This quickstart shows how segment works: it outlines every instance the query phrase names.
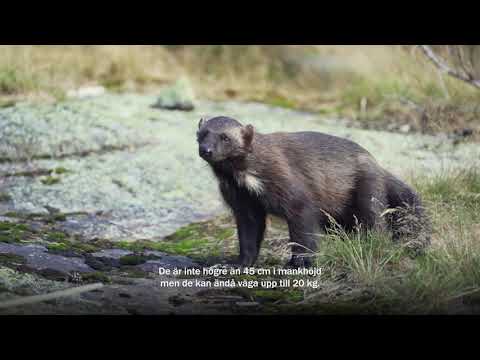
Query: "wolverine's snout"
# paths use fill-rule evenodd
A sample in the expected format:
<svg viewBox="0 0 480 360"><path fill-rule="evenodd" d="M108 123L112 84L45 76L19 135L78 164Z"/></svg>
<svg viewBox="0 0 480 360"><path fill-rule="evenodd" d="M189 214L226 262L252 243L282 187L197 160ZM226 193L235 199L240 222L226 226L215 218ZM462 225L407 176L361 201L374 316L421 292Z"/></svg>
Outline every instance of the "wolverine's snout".
<svg viewBox="0 0 480 360"><path fill-rule="evenodd" d="M212 157L213 153L212 149L207 146L203 145L202 144L199 148L199 153L200 157L201 157L206 160L210 160Z"/></svg>

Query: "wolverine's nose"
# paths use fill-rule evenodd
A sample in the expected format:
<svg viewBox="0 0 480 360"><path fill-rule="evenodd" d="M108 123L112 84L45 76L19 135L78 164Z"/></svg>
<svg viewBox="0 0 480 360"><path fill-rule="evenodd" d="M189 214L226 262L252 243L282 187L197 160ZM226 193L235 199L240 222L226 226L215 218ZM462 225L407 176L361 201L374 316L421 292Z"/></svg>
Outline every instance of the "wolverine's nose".
<svg viewBox="0 0 480 360"><path fill-rule="evenodd" d="M213 153L211 149L207 147L203 146L201 146L199 151L202 158L204 158L208 159L212 157L212 153Z"/></svg>

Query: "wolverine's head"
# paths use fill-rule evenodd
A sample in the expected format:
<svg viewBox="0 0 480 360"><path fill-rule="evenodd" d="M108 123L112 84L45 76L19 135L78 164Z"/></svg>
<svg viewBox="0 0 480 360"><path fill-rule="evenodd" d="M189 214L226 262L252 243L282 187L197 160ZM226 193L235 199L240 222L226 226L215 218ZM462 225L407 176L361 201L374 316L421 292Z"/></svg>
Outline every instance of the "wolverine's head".
<svg viewBox="0 0 480 360"><path fill-rule="evenodd" d="M252 125L244 126L234 119L226 117L215 117L208 120L201 119L199 123L199 128L197 134L197 140L199 144L199 155L206 161L210 163L214 163L230 159L238 158L246 155L250 151L254 133L254 129Z"/></svg>

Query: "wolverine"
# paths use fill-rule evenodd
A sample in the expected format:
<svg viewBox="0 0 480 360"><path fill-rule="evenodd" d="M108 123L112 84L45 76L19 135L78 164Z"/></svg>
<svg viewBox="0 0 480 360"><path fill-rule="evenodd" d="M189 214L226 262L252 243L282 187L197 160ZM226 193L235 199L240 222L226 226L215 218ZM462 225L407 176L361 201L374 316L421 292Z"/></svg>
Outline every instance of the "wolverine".
<svg viewBox="0 0 480 360"><path fill-rule="evenodd" d="M333 220L348 232L356 228L371 229L377 225L389 226L395 238L400 232L395 232L395 216L384 217L385 209L413 208L415 216L424 217L419 196L412 188L380 166L369 152L359 145L347 139L317 132L280 132L265 134L256 131L252 125L244 125L230 117L219 116L200 120L197 133L200 157L208 163L216 176L223 199L232 211L236 222L240 248L239 265L252 266L256 262L265 232L267 214L285 219L288 226L292 252L288 267L308 267L312 265L311 256L304 256L316 251L318 234L324 233Z"/></svg>

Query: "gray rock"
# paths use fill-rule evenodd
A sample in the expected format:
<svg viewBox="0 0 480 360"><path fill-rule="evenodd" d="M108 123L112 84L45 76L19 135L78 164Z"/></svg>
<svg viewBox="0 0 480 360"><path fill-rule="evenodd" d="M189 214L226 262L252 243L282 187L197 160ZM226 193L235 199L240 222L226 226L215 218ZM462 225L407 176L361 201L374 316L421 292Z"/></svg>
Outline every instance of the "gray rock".
<svg viewBox="0 0 480 360"><path fill-rule="evenodd" d="M158 273L159 268L173 269L178 268L176 269L193 268L198 268L201 266L190 259L190 258L183 256L164 255L161 259L157 260L150 260L144 263L137 266L140 269L145 272Z"/></svg>
<svg viewBox="0 0 480 360"><path fill-rule="evenodd" d="M344 127L334 119L328 121L316 115L261 104L232 101L222 102L197 101L195 110L189 113L152 109L156 96L132 94L107 94L82 100L70 99L58 104L18 104L15 108L0 109L0 158L10 158L13 162L0 162L0 173L12 173L35 169L52 169L63 167L71 171L60 175L60 182L46 187L38 177L13 177L0 179L3 192L8 193L12 201L0 203L0 215L9 211L20 212L46 213L45 205L60 209L61 213L85 212L89 215L67 216L67 221L57 223L58 230L88 238L100 238L110 240L158 239L173 233L180 227L193 222L206 220L226 212L214 178L207 164L198 157L195 138L199 119L206 114L227 114L245 122L250 121L260 132L285 131L319 131L348 138L359 143L372 153L385 168L400 176L414 173L430 176L445 168L474 167L480 165L480 147L474 143L464 143L454 146L444 138L413 133L409 135ZM43 157L53 155L54 159L34 159L28 163L21 159L33 155Z"/></svg>
<svg viewBox="0 0 480 360"><path fill-rule="evenodd" d="M23 246L12 244L0 243L0 253L7 254L12 254L21 256L26 259L26 264L28 267L37 271L51 270L67 274L74 272L92 272L93 270L90 266L86 265L84 259L72 257L66 257L59 255L49 254L47 249L43 246L37 245L31 245Z"/></svg>
<svg viewBox="0 0 480 360"><path fill-rule="evenodd" d="M125 256L133 254L133 252L127 250L119 249L105 249L107 250L103 250L91 254L92 256L100 258L108 258L117 260Z"/></svg>
<svg viewBox="0 0 480 360"><path fill-rule="evenodd" d="M160 258L164 257L165 256L169 256L169 255L163 252L157 251L148 250L143 253L147 256L156 256Z"/></svg>

